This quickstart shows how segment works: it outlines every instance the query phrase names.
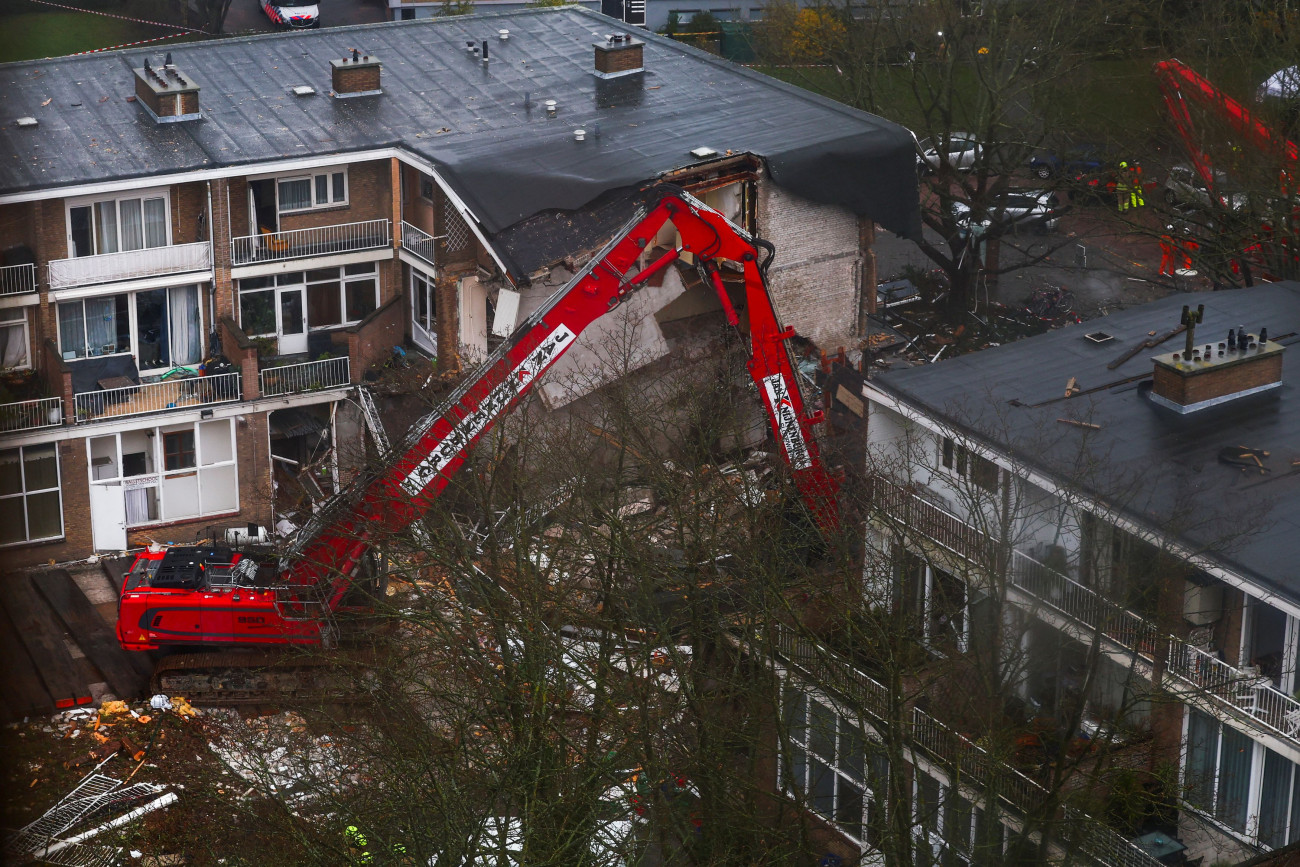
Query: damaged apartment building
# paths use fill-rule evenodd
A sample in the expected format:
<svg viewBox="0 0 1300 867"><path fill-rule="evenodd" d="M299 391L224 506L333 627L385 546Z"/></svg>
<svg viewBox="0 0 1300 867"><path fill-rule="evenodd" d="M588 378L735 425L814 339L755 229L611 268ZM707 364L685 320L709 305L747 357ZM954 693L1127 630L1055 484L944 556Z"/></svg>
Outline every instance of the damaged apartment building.
<svg viewBox="0 0 1300 867"><path fill-rule="evenodd" d="M610 33L615 21L569 7L213 41L158 51L121 51L0 66L0 348L3 354L0 401L0 542L12 567L66 561L161 541L184 542L236 527L252 534L290 528L349 475L343 444L378 435L386 412L365 387L400 348L435 359L440 376L469 369L636 213L639 191L656 182L682 187L777 247L769 278L777 312L799 335L827 348L851 343L874 300L873 240L878 227L909 236L919 228L912 137L906 130L651 34ZM721 316L716 296L678 281L640 309L644 360L674 353L678 322ZM552 410L576 395L555 387L541 399ZM597 341L593 332L573 352L575 366Z"/></svg>

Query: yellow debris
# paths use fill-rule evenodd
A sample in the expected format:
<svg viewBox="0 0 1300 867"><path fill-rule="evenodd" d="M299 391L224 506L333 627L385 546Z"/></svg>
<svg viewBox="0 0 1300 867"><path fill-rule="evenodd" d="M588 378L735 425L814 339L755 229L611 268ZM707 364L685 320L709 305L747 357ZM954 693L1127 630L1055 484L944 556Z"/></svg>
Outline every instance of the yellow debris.
<svg viewBox="0 0 1300 867"><path fill-rule="evenodd" d="M104 702L100 707L99 714L101 718L113 715L129 713L129 709L125 701L117 700Z"/></svg>

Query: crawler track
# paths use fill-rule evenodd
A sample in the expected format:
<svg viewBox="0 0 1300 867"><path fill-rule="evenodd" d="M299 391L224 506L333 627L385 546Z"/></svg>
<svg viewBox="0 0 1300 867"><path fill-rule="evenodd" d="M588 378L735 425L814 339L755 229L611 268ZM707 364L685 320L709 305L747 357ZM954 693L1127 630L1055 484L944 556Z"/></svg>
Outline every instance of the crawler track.
<svg viewBox="0 0 1300 867"><path fill-rule="evenodd" d="M347 674L347 666L341 666L338 657L313 657L295 653L230 651L171 655L162 660L155 669L151 682L152 692L185 697L192 705L209 706L257 705L305 702L345 702L366 700L367 696Z"/></svg>

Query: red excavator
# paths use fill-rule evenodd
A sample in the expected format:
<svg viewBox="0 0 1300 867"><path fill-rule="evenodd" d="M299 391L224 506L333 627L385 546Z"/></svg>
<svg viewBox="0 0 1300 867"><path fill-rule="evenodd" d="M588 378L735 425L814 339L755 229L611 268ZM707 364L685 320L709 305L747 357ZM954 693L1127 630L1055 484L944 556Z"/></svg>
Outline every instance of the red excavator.
<svg viewBox="0 0 1300 867"><path fill-rule="evenodd" d="M333 615L346 607L374 543L417 522L464 464L474 443L520 400L594 321L616 308L655 274L688 253L717 296L729 324L738 326L739 318L721 278L720 263L735 263L743 272L751 354L748 367L801 497L824 533L838 527L837 485L824 466L811 430L822 414L806 410L786 345L795 330L779 326L763 276L774 252L770 244L750 236L715 211L677 188L657 187L652 200L573 280L543 303L439 408L414 425L385 468L364 478L334 498L301 530L277 566L220 547L178 546L140 553L124 580L119 600L117 634L123 648L140 651L165 647L220 647L334 644L338 637ZM224 653L171 656L161 662L160 672L171 670L173 687L202 691L182 673L222 664ZM275 690L263 675L241 686L231 681L251 665L245 659L229 661L222 683L249 696ZM667 223L674 228L681 244L647 263L650 247Z"/></svg>
<svg viewBox="0 0 1300 867"><path fill-rule="evenodd" d="M1267 183L1276 185L1276 195L1265 196L1269 202L1255 201L1242 217L1256 220L1258 225L1250 226L1232 270L1240 272L1247 286L1252 282L1252 264L1266 280L1270 274L1295 274L1297 270L1295 235L1297 216L1296 164L1300 157L1297 145L1275 132L1244 105L1174 58L1156 64L1154 69L1164 101L1195 170L1211 197L1211 209L1225 218L1239 208L1241 197L1221 189L1227 176L1221 168L1217 168L1205 151L1189 106L1195 103L1222 119L1242 141L1233 146L1238 162L1251 163L1242 147L1250 147L1256 173L1263 167L1277 175Z"/></svg>

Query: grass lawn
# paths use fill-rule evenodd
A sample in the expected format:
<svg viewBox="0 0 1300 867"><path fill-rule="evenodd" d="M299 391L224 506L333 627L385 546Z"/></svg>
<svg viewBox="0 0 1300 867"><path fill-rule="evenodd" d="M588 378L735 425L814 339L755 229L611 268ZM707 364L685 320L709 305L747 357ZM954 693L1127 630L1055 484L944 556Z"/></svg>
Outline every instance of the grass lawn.
<svg viewBox="0 0 1300 867"><path fill-rule="evenodd" d="M173 32L161 27L139 24L90 13L42 11L1 16L0 21L0 62L6 62L59 56L167 35Z"/></svg>

